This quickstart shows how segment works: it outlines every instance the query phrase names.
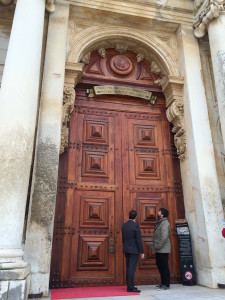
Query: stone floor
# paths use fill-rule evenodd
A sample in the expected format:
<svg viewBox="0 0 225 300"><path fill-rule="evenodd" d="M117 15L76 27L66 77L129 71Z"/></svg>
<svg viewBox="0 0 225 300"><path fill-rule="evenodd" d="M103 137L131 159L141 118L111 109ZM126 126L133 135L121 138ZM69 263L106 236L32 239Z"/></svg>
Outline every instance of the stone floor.
<svg viewBox="0 0 225 300"><path fill-rule="evenodd" d="M169 290L162 291L158 291L154 286L138 286L141 290L141 294L137 296L131 296L131 293L127 296L117 297L119 296L113 297L97 297L90 298L62 299L65 300L75 300L79 299L86 300L140 300L181 300L179 299L186 300L201 300L205 299L212 300L225 300L225 289L212 289L200 286L185 286L178 284L173 284ZM51 298L43 298L40 300L46 300Z"/></svg>

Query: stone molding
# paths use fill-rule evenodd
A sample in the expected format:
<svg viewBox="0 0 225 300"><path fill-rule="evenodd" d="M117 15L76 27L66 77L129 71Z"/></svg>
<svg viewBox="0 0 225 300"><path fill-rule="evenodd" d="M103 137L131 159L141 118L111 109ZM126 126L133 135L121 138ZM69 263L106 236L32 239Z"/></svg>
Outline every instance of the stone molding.
<svg viewBox="0 0 225 300"><path fill-rule="evenodd" d="M55 10L55 0L46 0L45 3L46 1L45 8L46 6L46 11L50 13L54 12ZM1 3L5 5L16 4L16 1L18 0L0 0L0 4Z"/></svg>
<svg viewBox="0 0 225 300"><path fill-rule="evenodd" d="M84 64L78 64L66 63L65 78L65 82L63 100L63 107L61 125L61 137L60 154L62 154L68 146L68 140L69 136L68 123L70 119L72 112L74 108L75 94L75 87L82 77Z"/></svg>
<svg viewBox="0 0 225 300"><path fill-rule="evenodd" d="M127 45L129 50L138 53L142 53L147 60L152 61L157 61L157 64L162 73L167 75L174 76L179 76L179 68L176 59L173 58L173 54L168 46L162 41L157 37L153 35L148 35L144 33L134 29L130 30L130 28L122 27L111 26L103 28L102 26L92 26L84 29L76 35L76 39L71 48L68 54L67 61L71 63L76 63L80 62L83 57L90 52L97 50L104 47L105 49L114 47L117 45Z"/></svg>
<svg viewBox="0 0 225 300"><path fill-rule="evenodd" d="M201 4L196 11L196 18L193 24L194 29L194 33L197 38L199 38L203 37L206 33L209 22L213 19L218 17L220 14L220 12L225 10L225 0L206 0L201 2Z"/></svg>
<svg viewBox="0 0 225 300"><path fill-rule="evenodd" d="M173 124L172 132L176 135L174 135L174 142L177 149L178 158L182 161L184 161L186 157L186 134L185 132L183 103L183 91L184 79L180 77L174 77L170 76L164 78L161 83L162 87L162 91L163 91L166 98L166 105L167 109L166 114L168 121Z"/></svg>
<svg viewBox="0 0 225 300"><path fill-rule="evenodd" d="M68 62L66 63L65 74L65 85L69 86L74 87L78 84L81 79L83 74L83 70L84 64L82 63L72 63Z"/></svg>

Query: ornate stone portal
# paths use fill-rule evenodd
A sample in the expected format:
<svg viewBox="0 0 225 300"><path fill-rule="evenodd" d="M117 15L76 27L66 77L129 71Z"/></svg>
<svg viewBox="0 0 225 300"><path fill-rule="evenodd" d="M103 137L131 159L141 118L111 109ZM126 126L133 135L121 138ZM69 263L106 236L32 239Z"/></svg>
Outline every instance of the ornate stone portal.
<svg viewBox="0 0 225 300"><path fill-rule="evenodd" d="M166 103L167 111L166 113L168 121L172 123L173 127L172 132L175 134L174 139L175 145L177 149L178 158L182 161L186 158L186 138L184 122L183 112L183 89L184 81L182 77L176 76L167 76L163 75L166 76L162 79L160 78L153 83L161 86L166 98ZM68 132L67 123L70 117L68 113L73 108L69 106L73 105L73 100L69 97L73 97L71 88L68 88L69 93L66 95L64 89L64 108L65 114L62 121L62 136L60 153L63 153L65 149L68 145ZM118 55L120 60L117 62L117 56L112 57L111 66L115 73L122 74L128 74L132 71L131 64L128 59L124 56ZM150 67L152 73L159 75L162 73L159 67L154 60L152 61ZM88 64L90 60L91 53L89 52L83 56L81 60L84 64ZM106 48L100 48L96 51L100 56L104 58L106 53ZM118 53L118 49L123 49L122 53L127 52L127 48L121 44L119 48L116 44L115 49ZM137 55L137 60L138 62L142 61L145 57L139 53ZM72 65L76 65L71 63L66 63ZM80 72L80 76L82 76L82 72ZM121 70L121 66L123 67Z"/></svg>

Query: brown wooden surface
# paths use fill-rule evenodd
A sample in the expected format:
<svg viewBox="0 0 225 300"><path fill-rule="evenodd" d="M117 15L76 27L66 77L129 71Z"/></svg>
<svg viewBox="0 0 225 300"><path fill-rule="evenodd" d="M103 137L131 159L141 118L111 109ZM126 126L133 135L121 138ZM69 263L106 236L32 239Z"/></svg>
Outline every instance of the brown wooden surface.
<svg viewBox="0 0 225 300"><path fill-rule="evenodd" d="M165 100L158 87L158 100L154 106L143 100L126 96L100 96L88 99L85 88L92 83L93 78L101 83L106 80L111 84L122 74L114 75L110 68L111 57L116 54L111 49L107 57L102 59L95 53L87 67L83 82L77 87L75 107L70 122L70 137L68 150L60 158L58 187L55 222L50 287L69 287L76 286L125 284L125 264L122 249L121 229L122 223L128 220L128 213L132 208L138 211L138 222L140 226L144 243L145 257L143 261L139 260L135 280L137 284L147 284L159 282L159 276L155 263L155 254L151 247L154 225L156 221L157 212L160 207L166 207L170 213L172 252L170 256L170 266L173 283L178 281L180 275L178 250L174 219L184 217L184 212L179 165L179 161L174 153L173 137L165 113ZM134 63L134 67L127 68L130 73L124 75L123 82L137 82L145 69L145 73L149 70L146 65L140 67L135 61L135 54L131 52L126 55ZM138 86L146 85L147 75L144 80ZM148 79L152 85L151 76L156 76L149 74Z"/></svg>

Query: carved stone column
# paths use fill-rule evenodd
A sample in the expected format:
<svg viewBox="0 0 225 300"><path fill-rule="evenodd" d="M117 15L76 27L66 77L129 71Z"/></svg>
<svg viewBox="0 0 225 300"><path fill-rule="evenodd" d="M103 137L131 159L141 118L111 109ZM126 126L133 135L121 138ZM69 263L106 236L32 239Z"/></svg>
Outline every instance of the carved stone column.
<svg viewBox="0 0 225 300"><path fill-rule="evenodd" d="M169 77L163 78L162 85L162 89L166 98L166 105L167 109L166 113L168 121L174 125L172 130L175 134L174 139L175 145L177 149L177 153L180 160L183 161L186 155L186 138L184 122L183 111L183 91L184 79L180 77Z"/></svg>
<svg viewBox="0 0 225 300"><path fill-rule="evenodd" d="M22 239L24 224L24 219L26 206L34 139L37 114L39 85L40 77L40 68L42 45L45 8L43 0L20 0L17 4L14 16L2 81L0 97L0 118L1 122L0 131L0 216L1 223L0 230L0 299L26 299L29 287L30 271L30 267L26 260L23 260ZM2 1L0 3L9 4L9 1Z"/></svg>
<svg viewBox="0 0 225 300"><path fill-rule="evenodd" d="M220 119L222 133L224 145L225 149L225 0L208 0L203 2L196 12L196 20L194 24L194 33L197 38L204 36L208 29L208 34L214 74L215 84L218 104Z"/></svg>
<svg viewBox="0 0 225 300"><path fill-rule="evenodd" d="M214 288L225 278L225 270L224 266L225 256L225 244L221 234L221 226L224 216L219 185L218 176L216 169L215 158L210 125L205 91L204 86L198 41L193 34L193 30L181 25L180 29L177 33L177 38L179 53L179 58L180 72L185 79L184 84L183 100L184 106L184 115L187 143L187 158L181 165L182 182L183 186L185 210L185 214L189 222L191 233L194 261L198 284Z"/></svg>

